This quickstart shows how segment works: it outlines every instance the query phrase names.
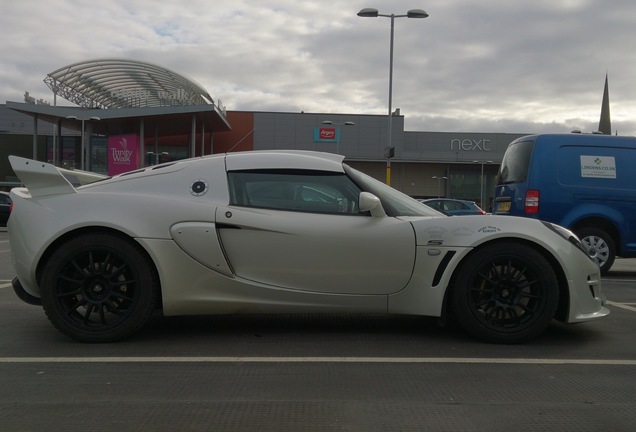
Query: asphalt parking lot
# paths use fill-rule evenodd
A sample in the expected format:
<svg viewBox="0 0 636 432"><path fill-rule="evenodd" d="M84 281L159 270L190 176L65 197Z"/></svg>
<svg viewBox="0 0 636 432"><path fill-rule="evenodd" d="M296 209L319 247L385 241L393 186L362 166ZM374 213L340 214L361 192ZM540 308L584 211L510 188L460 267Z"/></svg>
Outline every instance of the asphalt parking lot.
<svg viewBox="0 0 636 432"><path fill-rule="evenodd" d="M636 420L636 347L633 336L636 330L636 260L620 260L603 282L611 314L602 320L571 326L554 323L544 335L526 344L509 346L480 343L454 328L440 328L435 319L411 317L317 315L289 316L156 317L139 335L120 343L96 345L80 344L63 337L50 325L41 308L23 304L10 289L12 270L6 233L0 232L0 431L146 431L255 431L429 431L633 431Z"/></svg>

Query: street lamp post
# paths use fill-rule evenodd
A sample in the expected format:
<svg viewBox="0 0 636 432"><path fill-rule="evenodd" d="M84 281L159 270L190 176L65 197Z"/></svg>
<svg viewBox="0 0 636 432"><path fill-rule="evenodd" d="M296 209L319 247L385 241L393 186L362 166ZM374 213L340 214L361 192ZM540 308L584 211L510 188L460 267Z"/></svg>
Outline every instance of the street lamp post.
<svg viewBox="0 0 636 432"><path fill-rule="evenodd" d="M376 8L363 8L356 14L361 17L387 17L391 19L390 38L390 54L389 77L388 115L388 140L386 174L386 184L390 186L391 176L391 163L390 159L393 154L392 147L392 95L393 73L393 57L394 35L394 22L395 18L407 17L408 18L426 18L430 15L421 9L412 9L407 12L407 14L400 15L392 14L380 14Z"/></svg>
<svg viewBox="0 0 636 432"><path fill-rule="evenodd" d="M356 124L355 123L351 121L347 121L340 123L333 123L335 122L328 120L326 120L321 122L322 124L327 125L331 125L336 126L337 133L336 136L336 154L340 154L339 148L340 140L340 126L353 126Z"/></svg>
<svg viewBox="0 0 636 432"><path fill-rule="evenodd" d="M445 176L437 177L439 176L432 176L432 179L437 179L438 181L438 196L436 197L440 198L441 194L441 181L443 180L447 180L447 177Z"/></svg>

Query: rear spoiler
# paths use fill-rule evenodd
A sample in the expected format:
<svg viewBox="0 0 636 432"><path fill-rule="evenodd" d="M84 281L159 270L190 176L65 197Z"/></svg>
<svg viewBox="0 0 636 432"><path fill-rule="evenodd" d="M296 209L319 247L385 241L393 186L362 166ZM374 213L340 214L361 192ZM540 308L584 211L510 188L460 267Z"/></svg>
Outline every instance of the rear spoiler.
<svg viewBox="0 0 636 432"><path fill-rule="evenodd" d="M20 157L16 156L9 156L9 161L13 170L20 181L29 191L32 197L60 194L76 193L76 187L97 181L108 177L107 176L79 170L70 170L56 167L48 163Z"/></svg>

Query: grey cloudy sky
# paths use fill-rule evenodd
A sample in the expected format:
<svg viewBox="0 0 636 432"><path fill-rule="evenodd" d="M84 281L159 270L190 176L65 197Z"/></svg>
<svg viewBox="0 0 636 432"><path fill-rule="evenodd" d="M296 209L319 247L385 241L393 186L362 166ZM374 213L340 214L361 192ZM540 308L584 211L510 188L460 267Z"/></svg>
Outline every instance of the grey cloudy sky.
<svg viewBox="0 0 636 432"><path fill-rule="evenodd" d="M622 135L636 135L636 52L632 49L636 36L636 1L624 0L191 0L187 2L168 0L49 0L2 1L0 12L0 103L23 100L24 92L52 102L52 94L43 81L47 73L69 64L100 58L128 58L158 64L195 80L230 110L370 114L387 114L390 18L360 18L355 15L363 7L373 7L386 14L403 14L416 7L430 14L427 19L395 19L393 107L402 109L407 130L428 131L502 132L518 133L588 131L597 130L605 75L609 74L612 129Z"/></svg>

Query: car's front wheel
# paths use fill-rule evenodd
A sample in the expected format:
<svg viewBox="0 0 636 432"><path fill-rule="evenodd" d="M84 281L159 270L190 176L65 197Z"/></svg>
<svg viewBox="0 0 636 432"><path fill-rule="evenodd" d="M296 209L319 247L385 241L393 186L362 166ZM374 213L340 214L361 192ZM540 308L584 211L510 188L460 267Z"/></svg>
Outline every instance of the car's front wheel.
<svg viewBox="0 0 636 432"><path fill-rule="evenodd" d="M520 343L538 335L548 327L556 311L558 300L558 282L550 263L537 251L531 247L520 243L507 242L488 245L476 250L463 262L458 270L451 295L453 309L459 322L466 331L483 340L498 343Z"/></svg>
<svg viewBox="0 0 636 432"><path fill-rule="evenodd" d="M47 316L57 329L71 338L84 342L111 342L127 337L143 326L153 313L158 301L158 278L151 261L138 244L129 239L107 233L94 233L81 235L70 239L55 250L45 265L40 280L40 288L42 303Z"/></svg>

